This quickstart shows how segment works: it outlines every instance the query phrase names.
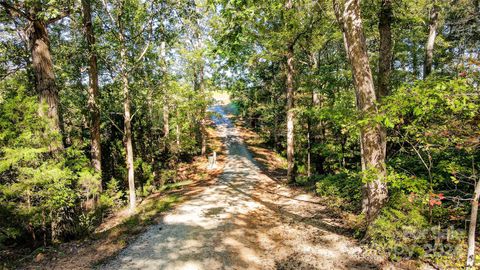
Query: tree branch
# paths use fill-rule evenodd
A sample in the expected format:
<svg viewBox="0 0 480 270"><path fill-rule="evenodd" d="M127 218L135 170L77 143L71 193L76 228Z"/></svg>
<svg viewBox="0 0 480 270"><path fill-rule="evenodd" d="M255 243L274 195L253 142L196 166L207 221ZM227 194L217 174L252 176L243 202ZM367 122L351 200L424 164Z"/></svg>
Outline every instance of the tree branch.
<svg viewBox="0 0 480 270"><path fill-rule="evenodd" d="M143 50L139 56L135 61L133 65L128 71L128 73L131 72L136 69L137 66L143 58L147 51L150 45L150 41L148 41Z"/></svg>
<svg viewBox="0 0 480 270"><path fill-rule="evenodd" d="M10 12L12 12L12 11L20 15L30 21L32 21L34 20L32 16L28 13L21 10L20 8L16 7L12 4L10 4L5 1L0 1L0 5L4 7L9 15L11 15Z"/></svg>
<svg viewBox="0 0 480 270"><path fill-rule="evenodd" d="M47 24L53 23L66 17L70 15L71 11L70 7L68 7L68 8L62 11L61 14L56 17L51 19L47 21Z"/></svg>

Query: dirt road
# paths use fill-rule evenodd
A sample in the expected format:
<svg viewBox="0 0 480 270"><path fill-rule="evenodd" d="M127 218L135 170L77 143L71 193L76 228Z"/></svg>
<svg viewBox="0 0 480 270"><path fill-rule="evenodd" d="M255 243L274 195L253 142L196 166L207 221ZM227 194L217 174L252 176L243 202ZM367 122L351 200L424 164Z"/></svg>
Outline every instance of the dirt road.
<svg viewBox="0 0 480 270"><path fill-rule="evenodd" d="M227 111L230 107L226 100L219 100L219 104L211 109L219 115L213 119L226 144L228 154L223 173L215 185L211 186L165 215L162 222L150 228L116 257L99 268L104 269L203 269L207 270L222 269L378 269L378 263L373 262L365 256L360 246L339 228L334 219L329 218L326 208L313 196L299 193L277 183L261 172L242 141L239 137L236 129L227 117Z"/></svg>

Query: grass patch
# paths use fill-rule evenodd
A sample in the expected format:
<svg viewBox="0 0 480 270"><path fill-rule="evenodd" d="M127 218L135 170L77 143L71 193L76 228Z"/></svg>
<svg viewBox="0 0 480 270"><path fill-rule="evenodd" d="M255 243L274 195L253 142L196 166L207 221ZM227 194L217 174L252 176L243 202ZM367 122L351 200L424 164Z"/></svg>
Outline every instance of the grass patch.
<svg viewBox="0 0 480 270"><path fill-rule="evenodd" d="M167 196L154 200L147 201L145 204L141 205L135 214L127 218L120 226L124 226L127 232L131 233L135 233L139 228L137 227L142 227L146 225L150 225L154 223L154 219L158 214L167 210L171 208L172 204L180 201L180 197L177 195L167 195ZM181 185L176 186L181 188Z"/></svg>
<svg viewBox="0 0 480 270"><path fill-rule="evenodd" d="M165 191L181 189L182 187L190 185L190 184L194 182L191 180L187 180L185 181L181 181L173 183L168 183L163 185L159 190L159 192L161 192Z"/></svg>

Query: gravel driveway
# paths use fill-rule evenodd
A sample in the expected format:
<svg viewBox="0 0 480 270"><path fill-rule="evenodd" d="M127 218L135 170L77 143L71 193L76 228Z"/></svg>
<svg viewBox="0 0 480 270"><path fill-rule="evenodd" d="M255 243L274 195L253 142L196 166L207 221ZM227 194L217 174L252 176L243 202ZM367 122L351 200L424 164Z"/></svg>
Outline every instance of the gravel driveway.
<svg viewBox="0 0 480 270"><path fill-rule="evenodd" d="M237 130L226 116L229 105L226 100L221 101L211 109L220 115L213 118L220 133L224 138L228 151L228 155L223 172L216 184L207 188L201 193L194 196L165 215L161 223L152 226L125 249L105 265L100 266L101 269L200 269L206 270L223 269L378 269L378 263L364 255L360 246L338 227L334 219L330 219L326 209L314 196L299 193L277 183L261 172L256 165L246 147L237 135Z"/></svg>

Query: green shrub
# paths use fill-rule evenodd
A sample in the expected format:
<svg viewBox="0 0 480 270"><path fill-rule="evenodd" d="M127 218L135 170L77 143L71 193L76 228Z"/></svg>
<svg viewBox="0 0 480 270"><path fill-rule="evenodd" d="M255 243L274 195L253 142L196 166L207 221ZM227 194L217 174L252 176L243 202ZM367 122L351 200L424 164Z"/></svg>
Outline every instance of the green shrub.
<svg viewBox="0 0 480 270"><path fill-rule="evenodd" d="M429 224L425 214L427 207L424 202L423 198L408 196L400 192L391 195L389 202L384 208L377 219L371 224L368 230L368 235L372 247L376 250L388 255L391 260L398 260L404 258L444 258L453 254L458 254L461 243L464 238L464 232L454 229L453 227L449 228Z"/></svg>
<svg viewBox="0 0 480 270"><path fill-rule="evenodd" d="M124 200L123 199L125 195L123 191L120 189L118 181L116 179L112 178L107 184L106 189L100 196L100 204L103 211L107 213L114 210L119 209L124 204Z"/></svg>
<svg viewBox="0 0 480 270"><path fill-rule="evenodd" d="M295 179L296 184L301 185L299 186L303 186L307 185L313 181L308 177L304 175L298 175Z"/></svg>
<svg viewBox="0 0 480 270"><path fill-rule="evenodd" d="M326 196L334 198L339 207L345 210L352 211L356 211L360 210L362 183L361 179L358 174L353 173L345 171L337 174L333 174L318 176L314 176L314 180L316 181L316 191L318 195L322 196Z"/></svg>
<svg viewBox="0 0 480 270"><path fill-rule="evenodd" d="M98 217L96 212L93 212L89 213L82 213L75 218L72 223L71 231L71 235L76 238L80 238L88 236L92 234L96 227L98 222Z"/></svg>
<svg viewBox="0 0 480 270"><path fill-rule="evenodd" d="M163 186L166 184L173 183L177 182L176 181L176 170L172 169L163 169L160 175L160 185Z"/></svg>

